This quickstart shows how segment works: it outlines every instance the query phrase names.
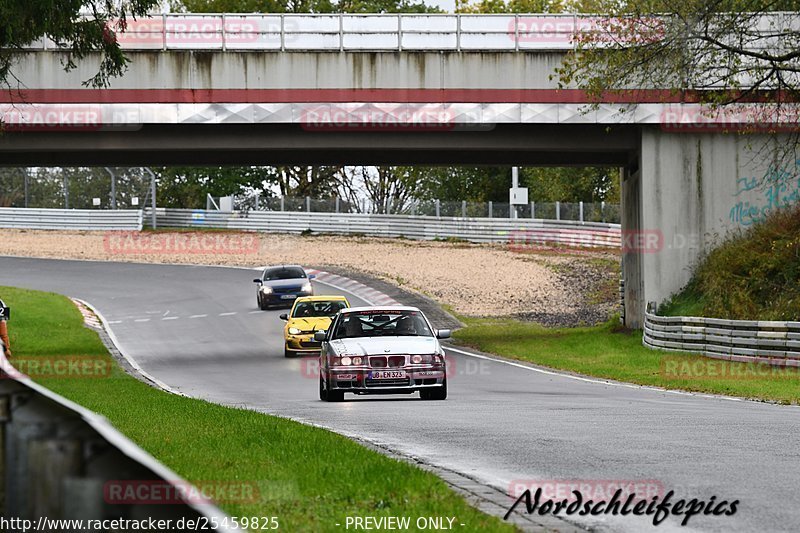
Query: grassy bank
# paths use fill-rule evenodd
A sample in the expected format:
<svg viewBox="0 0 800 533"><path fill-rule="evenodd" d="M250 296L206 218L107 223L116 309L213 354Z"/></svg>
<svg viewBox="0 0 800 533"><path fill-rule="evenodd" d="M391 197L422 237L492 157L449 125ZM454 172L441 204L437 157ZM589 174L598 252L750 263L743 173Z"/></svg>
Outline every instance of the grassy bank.
<svg viewBox="0 0 800 533"><path fill-rule="evenodd" d="M255 497L218 502L223 509L235 516L279 516L281 529L291 531L334 531L346 516L452 516L465 525L464 531L513 531L511 527L470 507L437 477L408 464L385 457L336 434L267 415L176 396L156 390L127 375L113 361L110 373L92 377L36 378L40 383L60 394L106 416L121 431L183 477L206 484L213 481L253 488ZM0 296L14 310L10 327L14 358L23 366L32 362L85 356L112 361L95 332L83 327L81 315L69 300L58 295L0 286Z"/></svg>
<svg viewBox="0 0 800 533"><path fill-rule="evenodd" d="M454 333L455 339L462 344L502 356L587 375L645 385L789 403L800 403L800 378L797 372L779 371L773 374L773 368L714 360L702 356L656 351L643 347L641 341L641 332L621 329L614 321L599 326L578 328L547 329L535 324L511 320L475 319L460 317L467 327Z"/></svg>
<svg viewBox="0 0 800 533"><path fill-rule="evenodd" d="M800 315L800 205L792 207L775 211L746 230L733 235L712 251L698 265L688 286L658 311L663 315L690 315L743 320L797 320Z"/></svg>

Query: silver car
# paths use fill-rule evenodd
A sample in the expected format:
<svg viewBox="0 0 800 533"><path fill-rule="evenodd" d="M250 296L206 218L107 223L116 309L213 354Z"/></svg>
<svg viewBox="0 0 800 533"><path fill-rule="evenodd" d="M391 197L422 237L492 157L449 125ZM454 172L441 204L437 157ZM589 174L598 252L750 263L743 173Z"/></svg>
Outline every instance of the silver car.
<svg viewBox="0 0 800 533"><path fill-rule="evenodd" d="M444 400L447 396L447 383L445 354L438 339L450 338L450 330L434 330L422 312L414 307L392 306L388 307L355 307L341 310L327 331L316 331L315 340L321 341L319 396L323 401L342 401L346 392L358 394L409 394L418 391L423 400Z"/></svg>

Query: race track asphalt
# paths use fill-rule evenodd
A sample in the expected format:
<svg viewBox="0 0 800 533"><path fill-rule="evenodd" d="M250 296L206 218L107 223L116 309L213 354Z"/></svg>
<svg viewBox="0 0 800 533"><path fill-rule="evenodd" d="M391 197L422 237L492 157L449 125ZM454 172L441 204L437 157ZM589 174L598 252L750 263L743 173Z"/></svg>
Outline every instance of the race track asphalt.
<svg viewBox="0 0 800 533"><path fill-rule="evenodd" d="M254 271L246 269L49 260L0 257L0 284L57 292L86 300L103 314L126 353L136 359L143 369L182 393L225 404L233 404L326 426L340 432L361 437L505 489L514 480L578 481L599 487L609 480L652 481L665 491L675 490L675 497L741 501L735 516L694 516L685 528L673 517L654 529L649 518L619 517L571 518L571 522L606 531L797 531L800 512L800 408L683 394L578 379L449 352L453 360L448 401L426 403L415 396L348 397L346 403L320 403L314 359L287 359L283 357L280 311L258 311L255 306ZM317 284L316 293L342 293L337 289ZM351 296L352 304L364 303Z"/></svg>

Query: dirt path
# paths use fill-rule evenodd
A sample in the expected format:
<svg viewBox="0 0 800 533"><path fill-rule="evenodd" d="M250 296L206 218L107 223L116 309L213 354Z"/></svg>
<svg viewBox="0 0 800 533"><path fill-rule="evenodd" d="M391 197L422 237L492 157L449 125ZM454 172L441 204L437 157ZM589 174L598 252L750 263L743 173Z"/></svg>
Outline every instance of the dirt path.
<svg viewBox="0 0 800 533"><path fill-rule="evenodd" d="M616 310L616 285L618 277L618 257L607 252L556 253L545 251L513 251L501 245L495 245L329 236L305 236L211 232L145 232L140 234L64 231L0 230L0 254L39 257L141 262L257 266L286 263L335 267L364 272L404 288L419 291L450 307L457 313L469 316L514 316L551 325L572 325L603 320Z"/></svg>

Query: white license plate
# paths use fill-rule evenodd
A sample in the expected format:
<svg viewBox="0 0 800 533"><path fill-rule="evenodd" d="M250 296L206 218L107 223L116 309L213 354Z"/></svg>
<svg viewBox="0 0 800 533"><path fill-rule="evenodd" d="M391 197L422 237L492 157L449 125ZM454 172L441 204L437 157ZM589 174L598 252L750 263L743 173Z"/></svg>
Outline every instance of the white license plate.
<svg viewBox="0 0 800 533"><path fill-rule="evenodd" d="M402 371L373 371L371 375L371 379L379 380L386 379L405 379L407 376L405 371L401 370Z"/></svg>
<svg viewBox="0 0 800 533"><path fill-rule="evenodd" d="M297 297L297 295L291 294L286 294L288 295L283 295L279 298L286 300L296 299Z"/></svg>

